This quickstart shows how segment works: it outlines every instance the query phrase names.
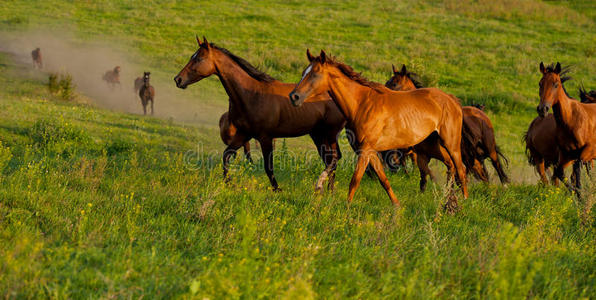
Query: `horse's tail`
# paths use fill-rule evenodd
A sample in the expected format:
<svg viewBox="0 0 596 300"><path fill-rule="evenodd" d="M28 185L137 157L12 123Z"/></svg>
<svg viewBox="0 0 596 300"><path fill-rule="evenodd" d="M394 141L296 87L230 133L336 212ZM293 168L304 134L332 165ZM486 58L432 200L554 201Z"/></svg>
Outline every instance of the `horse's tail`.
<svg viewBox="0 0 596 300"><path fill-rule="evenodd" d="M468 126L466 122L462 122L462 127L461 152L463 162L468 170L473 170L474 162L478 155L476 147L475 138L470 127Z"/></svg>
<svg viewBox="0 0 596 300"><path fill-rule="evenodd" d="M525 153L528 160L528 163L532 165L536 165L536 162L534 157L532 153L533 153L533 147L529 141L528 139L529 131L531 130L529 130L525 132L522 138L522 139L525 144Z"/></svg>

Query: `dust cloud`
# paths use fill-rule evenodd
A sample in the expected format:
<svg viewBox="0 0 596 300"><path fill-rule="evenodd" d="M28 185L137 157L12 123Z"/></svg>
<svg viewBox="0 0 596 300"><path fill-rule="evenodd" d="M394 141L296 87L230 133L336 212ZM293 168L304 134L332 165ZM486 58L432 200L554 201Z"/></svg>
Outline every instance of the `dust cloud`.
<svg viewBox="0 0 596 300"><path fill-rule="evenodd" d="M28 33L0 33L0 51L11 53L19 63L27 64L32 66L31 51L37 47L41 48L44 66L42 71L48 73L67 73L71 75L76 86L76 91L87 97L96 106L122 112L142 115L143 111L139 96L134 90L134 80L138 77L142 77L144 71L151 71L151 84L156 89L155 105L155 117L186 123L197 124L213 127L217 126L220 115L227 110L227 100L219 94L219 99L202 94L197 97L197 91L183 91L175 87L173 78L176 74L168 74L132 63L130 57L135 57L134 61L143 61L135 51L117 49L101 43L101 39L97 39L93 42L81 42L66 34L60 34L40 32ZM106 71L113 70L116 65L121 67L120 79L121 85L111 89L106 82L101 79ZM180 53L184 55L189 53ZM148 105L148 114L150 109Z"/></svg>

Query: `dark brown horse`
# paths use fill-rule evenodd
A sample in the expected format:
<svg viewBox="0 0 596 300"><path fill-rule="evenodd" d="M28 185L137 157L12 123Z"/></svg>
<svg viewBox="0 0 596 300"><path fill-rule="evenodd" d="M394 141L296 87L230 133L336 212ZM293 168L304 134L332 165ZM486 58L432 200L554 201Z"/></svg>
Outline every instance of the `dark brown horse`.
<svg viewBox="0 0 596 300"><path fill-rule="evenodd" d="M144 115L147 113L146 108L149 102L151 102L151 115L155 114L154 113L154 102L155 92L154 87L150 85L150 72L144 72L143 80L143 84L139 90L139 97L141 98L141 102L143 107Z"/></svg>
<svg viewBox="0 0 596 300"><path fill-rule="evenodd" d="M224 177L227 181L229 159L239 148L252 138L257 139L262 147L265 169L274 190L280 189L273 173L272 139L283 137L296 137L309 134L316 146L318 151L326 166L316 185L317 190L322 189L324 181L329 180L328 188L333 189L336 164L341 155L337 140L338 133L344 128L345 120L334 102L329 100L329 96L323 96L323 101L296 108L287 101L287 96L295 85L280 82L260 71L243 59L222 48L210 43L205 38L202 43L197 37L199 48L191 57L187 64L174 79L178 87L183 89L190 85L214 74L218 77L229 97L229 119L244 138L228 145L223 155Z"/></svg>
<svg viewBox="0 0 596 300"><path fill-rule="evenodd" d="M31 54L34 68L42 69L43 65L42 56L40 48L39 47L35 49L31 52Z"/></svg>
<svg viewBox="0 0 596 300"><path fill-rule="evenodd" d="M490 158L493 165L502 183L506 183L510 180L503 169L503 165L500 159L507 160L500 150L496 143L493 126L487 115L480 109L474 106L462 106L463 117L462 138L462 157L468 173L472 173L477 179L487 182L489 181L488 173L484 164L485 159ZM395 90L407 91L422 88L423 86L415 73L408 71L405 65L402 65L402 69L398 71L393 65L393 76L387 81L386 86ZM429 147L423 143L414 147L414 152L416 153L417 161L421 174L421 179L420 188L424 190L427 175L434 178L428 166L430 158L440 159L443 156L435 151L428 151Z"/></svg>
<svg viewBox="0 0 596 300"><path fill-rule="evenodd" d="M393 91L380 84L371 82L364 78L349 66L329 57L322 50L319 57L313 57L307 49L309 64L302 74L302 78L289 95L291 102L296 106L311 102L315 103L324 96L329 95L341 110L354 131L358 148L358 161L349 187L348 202L352 200L367 166L370 162L391 201L396 205L400 203L394 194L384 171L383 165L378 156L378 152L394 149L405 149L415 146L430 137L435 143L436 148L442 147L446 153L445 160L451 162L456 166L449 169L452 176L456 172L464 197L468 197L465 170L461 156L461 140L462 116L461 107L457 99L437 89L429 88L403 92ZM450 197L445 208L454 209L458 206L456 197Z"/></svg>
<svg viewBox="0 0 596 300"><path fill-rule="evenodd" d="M576 192L577 196L581 198L579 180L576 180L575 187L571 186L565 179L564 168L570 164L577 160L583 164L587 164L596 158L596 103L582 103L569 97L563 87L563 81L561 76L565 73L559 62L554 67L551 65L546 68L542 62L540 64L540 70L542 77L539 83L540 102L537 108L539 116L544 117L546 116L550 108L552 108L555 121L557 125L555 133L553 137L555 140L559 149L559 157L553 174L560 180L570 189ZM579 172L579 168L573 171Z"/></svg>
<svg viewBox="0 0 596 300"><path fill-rule="evenodd" d="M120 86L120 72L121 70L119 66L116 66L113 70L107 71L104 74L102 78L107 83L109 87L113 89L116 85Z"/></svg>
<svg viewBox="0 0 596 300"><path fill-rule="evenodd" d="M225 112L220 118L219 123L220 132L220 136L224 144L227 146L240 143L243 143L243 147L245 156L248 161L253 162L251 157L250 150L250 141L245 139L247 138L241 134L229 119L229 112Z"/></svg>

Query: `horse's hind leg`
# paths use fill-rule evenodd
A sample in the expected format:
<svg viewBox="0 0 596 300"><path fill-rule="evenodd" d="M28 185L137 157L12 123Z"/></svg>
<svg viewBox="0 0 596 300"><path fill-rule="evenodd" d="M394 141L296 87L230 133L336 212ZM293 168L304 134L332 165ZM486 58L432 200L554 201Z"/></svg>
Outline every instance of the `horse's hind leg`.
<svg viewBox="0 0 596 300"><path fill-rule="evenodd" d="M370 155L370 165L372 166L376 173L379 180L379 181L386 191L392 202L395 206L399 206L400 204L391 187L388 179L384 171L383 165L381 161L377 155Z"/></svg>
<svg viewBox="0 0 596 300"><path fill-rule="evenodd" d="M426 154L422 153L418 153L417 155L417 159L416 164L418 166L420 174L420 181L419 183L420 191L423 192L425 191L427 182L427 176L431 174L431 172L428 166L430 159Z"/></svg>
<svg viewBox="0 0 596 300"><path fill-rule="evenodd" d="M487 182L489 181L488 174L485 167L483 162L479 161L478 159L474 159L474 164L471 169L473 175L479 180L484 181L482 182Z"/></svg>
<svg viewBox="0 0 596 300"><path fill-rule="evenodd" d="M502 184L505 184L509 182L509 179L503 168L503 165L500 160L496 151L491 151L489 155L489 157L493 166L497 173Z"/></svg>
<svg viewBox="0 0 596 300"><path fill-rule="evenodd" d="M259 141L263 154L265 171L270 181L270 183L274 191L281 191L276 180L274 175L273 152L273 146L271 138L260 138Z"/></svg>
<svg viewBox="0 0 596 300"><path fill-rule="evenodd" d="M251 156L250 147L250 142L248 141L246 141L243 146L244 154L245 154L245 158L251 163L253 163L253 161Z"/></svg>
<svg viewBox="0 0 596 300"><path fill-rule="evenodd" d="M449 135L448 132L443 132L441 135L441 142L447 153L450 157L452 161L455 166L455 170L457 175L458 182L462 190L465 200L468 196L467 184L466 179L466 169L463 163L461 153L461 134L456 134L462 132L459 129L455 135ZM453 208L457 207L457 203L456 199L454 203L447 203L450 205L455 205L455 207L449 207Z"/></svg>
<svg viewBox="0 0 596 300"><path fill-rule="evenodd" d="M229 166L230 160L231 158L236 156L236 152L238 148L242 145L242 143L237 141L232 141L226 148L224 151L222 158L223 168L223 177L225 182L229 182L230 178L228 174L229 172Z"/></svg>

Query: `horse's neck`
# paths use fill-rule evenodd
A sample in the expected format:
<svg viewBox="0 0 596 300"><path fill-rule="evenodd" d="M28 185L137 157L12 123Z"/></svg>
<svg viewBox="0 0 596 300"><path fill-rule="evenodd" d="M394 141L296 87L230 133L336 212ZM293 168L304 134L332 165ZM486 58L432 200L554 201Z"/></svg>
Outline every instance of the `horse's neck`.
<svg viewBox="0 0 596 300"><path fill-rule="evenodd" d="M344 74L334 79L330 79L329 84L330 88L329 93L331 97L340 109L348 121L352 122L355 120L357 112L359 111L360 104L367 96L370 91L370 88L361 85L348 78Z"/></svg>
<svg viewBox="0 0 596 300"><path fill-rule="evenodd" d="M217 70L216 74L220 80L229 97L230 105L230 111L243 112L253 105L249 102L258 101L258 97L252 97L248 96L260 91L263 87L263 83L253 78L248 74L231 59L222 53L216 61L215 65Z"/></svg>
<svg viewBox="0 0 596 300"><path fill-rule="evenodd" d="M553 113L558 125L563 128L570 130L572 130L577 120L573 120L573 113L572 102L571 104L572 99L568 98L562 89L560 89L557 95L558 101L556 105L553 105Z"/></svg>

